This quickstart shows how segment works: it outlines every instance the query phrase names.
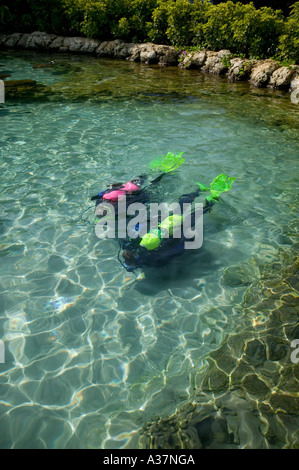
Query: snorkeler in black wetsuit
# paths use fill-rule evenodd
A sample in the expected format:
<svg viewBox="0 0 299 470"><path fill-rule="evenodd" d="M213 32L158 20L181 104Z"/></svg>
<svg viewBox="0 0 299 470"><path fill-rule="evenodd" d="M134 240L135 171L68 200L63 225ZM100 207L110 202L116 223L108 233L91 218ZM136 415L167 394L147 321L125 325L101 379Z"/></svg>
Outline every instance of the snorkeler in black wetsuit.
<svg viewBox="0 0 299 470"><path fill-rule="evenodd" d="M128 271L132 271L143 266L163 266L173 257L182 254L185 250L185 242L192 240L184 235L176 237L174 234L176 224L174 215L160 221L159 229L151 230L140 240L138 223L131 231L129 238L119 238L120 247L118 258L124 268ZM160 182L163 177L168 172L164 172L155 179L151 181L148 186L142 187L147 178L146 176L140 176L125 184L120 183L110 185L107 190L103 191L92 198L96 203L96 212L102 216L102 210L106 210L109 215L109 204L112 204L116 210L115 215L120 217L118 210L119 206L118 202L123 199L126 202L123 208L126 211L123 215L127 216L127 209L129 205L135 202L140 202L144 203L150 200L150 191L148 191L149 186ZM209 191L210 195L206 197L202 212L203 215L209 212L222 193L231 189L233 181L237 178L231 177L228 178L225 174L221 174L214 179L208 188L200 183L196 183L199 187L196 191L182 196L179 200L179 206L182 210L184 204L188 203L191 204L198 195L203 191ZM190 223L189 228L193 229L196 224L196 220L197 215L194 211L190 213ZM164 237L164 231L169 229L173 232L170 237ZM180 227L183 221L183 216L176 216ZM123 261L120 258L120 253L123 249L122 255ZM146 226L149 220L143 222ZM107 219L111 218L111 212Z"/></svg>

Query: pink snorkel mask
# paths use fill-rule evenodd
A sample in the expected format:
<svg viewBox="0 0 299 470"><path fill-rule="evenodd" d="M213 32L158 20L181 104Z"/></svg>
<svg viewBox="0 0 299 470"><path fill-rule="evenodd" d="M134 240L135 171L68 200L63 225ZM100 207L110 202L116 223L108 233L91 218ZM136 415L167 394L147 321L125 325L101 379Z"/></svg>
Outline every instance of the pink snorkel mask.
<svg viewBox="0 0 299 470"><path fill-rule="evenodd" d="M140 189L139 187L131 182L129 182L124 185L123 185L122 189L126 191L131 192L139 191Z"/></svg>
<svg viewBox="0 0 299 470"><path fill-rule="evenodd" d="M140 190L140 188L136 185L131 182L127 182L129 183L124 184L120 190L111 191L111 192L106 193L101 197L105 200L109 200L114 202L125 197L125 192L135 192Z"/></svg>
<svg viewBox="0 0 299 470"><path fill-rule="evenodd" d="M124 191L120 190L116 190L104 194L102 197L105 200L109 200L114 202L125 197L125 195Z"/></svg>

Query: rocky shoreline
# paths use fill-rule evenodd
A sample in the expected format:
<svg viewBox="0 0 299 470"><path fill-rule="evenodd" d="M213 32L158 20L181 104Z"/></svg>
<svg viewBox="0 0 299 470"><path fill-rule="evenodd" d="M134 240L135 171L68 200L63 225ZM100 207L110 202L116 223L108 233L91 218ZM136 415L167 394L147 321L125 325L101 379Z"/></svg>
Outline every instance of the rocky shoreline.
<svg viewBox="0 0 299 470"><path fill-rule="evenodd" d="M88 54L98 57L108 57L164 66L177 66L189 69L196 69L201 72L225 76L229 81L234 82L245 80L258 87L269 87L273 89L284 90L290 92L291 99L294 104L299 104L299 65L283 66L272 59L256 60L234 57L228 49L217 52L203 50L192 52L180 50L175 47L150 43L127 43L121 40L103 41L81 37L64 37L37 31L29 34L15 33L8 35L0 35L0 48L21 48L41 51L64 52Z"/></svg>

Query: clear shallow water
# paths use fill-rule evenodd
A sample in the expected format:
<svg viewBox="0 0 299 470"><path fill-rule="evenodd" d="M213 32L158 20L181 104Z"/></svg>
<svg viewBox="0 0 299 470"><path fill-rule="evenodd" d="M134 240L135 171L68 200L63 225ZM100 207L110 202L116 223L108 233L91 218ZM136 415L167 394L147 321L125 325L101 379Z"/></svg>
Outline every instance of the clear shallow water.
<svg viewBox="0 0 299 470"><path fill-rule="evenodd" d="M248 284L259 276L259 268L278 259L281 251L290 251L298 215L296 208L298 143L298 111L287 95L253 89L247 84L228 84L225 80L175 68L162 69L123 62L101 61L85 57L3 53L1 60L4 69L12 72L12 79L30 78L49 86L47 97L9 101L0 108L1 173L0 252L0 336L6 343L6 364L0 364L0 427L0 447L33 448L134 448L138 447L138 431L149 418L170 414L193 394L192 376L205 367L207 354L218 348L227 334L235 331L240 304ZM166 200L176 200L199 180L206 185L221 172L237 177L233 188L205 219L203 248L178 258L165 268L144 270L145 278L140 280L125 271L117 260L118 245L112 240L98 240L92 225L81 221L80 214L90 206L90 198L112 181L126 181L146 171L150 160L169 151L185 151L186 163L163 182ZM234 287L224 278L225 269L243 263L250 265L249 280ZM31 65L53 59L56 67L34 70Z"/></svg>

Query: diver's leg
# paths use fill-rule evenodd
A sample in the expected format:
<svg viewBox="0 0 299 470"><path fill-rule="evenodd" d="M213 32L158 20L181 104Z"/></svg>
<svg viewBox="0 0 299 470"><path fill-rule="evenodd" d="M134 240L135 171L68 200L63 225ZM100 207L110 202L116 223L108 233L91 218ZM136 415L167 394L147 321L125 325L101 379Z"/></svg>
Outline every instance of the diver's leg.
<svg viewBox="0 0 299 470"><path fill-rule="evenodd" d="M187 194L181 196L179 200L179 204L182 209L183 205L184 204L189 203L191 204L200 193L201 192L199 188L197 190L191 193Z"/></svg>

